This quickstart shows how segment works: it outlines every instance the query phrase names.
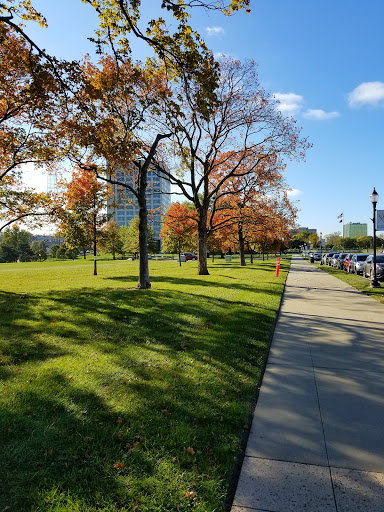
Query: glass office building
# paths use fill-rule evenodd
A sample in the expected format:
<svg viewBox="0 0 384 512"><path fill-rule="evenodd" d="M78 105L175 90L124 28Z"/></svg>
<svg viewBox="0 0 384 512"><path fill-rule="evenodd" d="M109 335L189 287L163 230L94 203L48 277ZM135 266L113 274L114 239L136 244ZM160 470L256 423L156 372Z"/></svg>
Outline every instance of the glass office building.
<svg viewBox="0 0 384 512"><path fill-rule="evenodd" d="M169 206L171 201L170 188L170 182L166 179L157 171L149 170L147 183L148 183L146 192L149 224L152 228L154 233L154 237L158 244L160 250L161 245L160 234L162 223L162 217ZM119 226L128 226L133 218L139 215L139 210L136 198L130 190L120 185L113 185L113 196L107 211L111 220L115 220ZM137 172L133 171L128 173L120 172L116 177L116 181L120 181L129 184L135 184L137 177Z"/></svg>

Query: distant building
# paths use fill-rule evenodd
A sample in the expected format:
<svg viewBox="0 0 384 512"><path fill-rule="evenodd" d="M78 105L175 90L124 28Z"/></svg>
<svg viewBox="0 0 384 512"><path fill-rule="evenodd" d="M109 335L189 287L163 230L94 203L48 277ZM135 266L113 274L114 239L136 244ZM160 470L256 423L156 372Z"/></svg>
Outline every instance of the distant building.
<svg viewBox="0 0 384 512"><path fill-rule="evenodd" d="M312 228L304 227L299 227L291 231L291 236L297 235L299 233L306 231L310 234L317 233L317 230Z"/></svg>
<svg viewBox="0 0 384 512"><path fill-rule="evenodd" d="M52 245L61 245L66 240L63 238L55 237L52 235L46 234L48 235L32 235L31 240L32 242L37 241L35 242L39 242L43 241L48 251Z"/></svg>
<svg viewBox="0 0 384 512"><path fill-rule="evenodd" d="M364 224L360 223L348 223L344 225L344 229L343 233L345 238L354 238L358 236L367 236L367 225L365 222Z"/></svg>
<svg viewBox="0 0 384 512"><path fill-rule="evenodd" d="M58 192L58 173L54 171L49 173L48 172L47 183L47 192L50 193L54 193Z"/></svg>
<svg viewBox="0 0 384 512"><path fill-rule="evenodd" d="M158 242L159 251L161 246L160 233L162 225L162 217L169 206L171 201L170 188L170 182L161 175L161 173L148 170L147 190L146 194L147 200L147 206L149 213L148 218L149 224L152 228L154 233L154 239ZM121 186L117 185L113 185L113 198L108 207L108 213L111 219L117 222L119 226L128 226L134 217L139 216L139 210L136 198L132 192ZM121 181L128 184L134 183L136 179L136 172L130 173L118 173L116 181ZM117 206L110 206L113 202Z"/></svg>

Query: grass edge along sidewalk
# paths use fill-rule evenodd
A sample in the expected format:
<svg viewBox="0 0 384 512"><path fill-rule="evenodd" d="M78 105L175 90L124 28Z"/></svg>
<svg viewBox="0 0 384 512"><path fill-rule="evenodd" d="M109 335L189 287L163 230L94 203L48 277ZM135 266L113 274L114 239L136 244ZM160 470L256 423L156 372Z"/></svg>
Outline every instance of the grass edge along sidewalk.
<svg viewBox="0 0 384 512"><path fill-rule="evenodd" d="M222 511L228 504L231 481L254 397L276 321L289 264L283 259L279 277L275 278L275 259L244 267L220 260L210 266L211 276L197 276L197 264L191 262L180 267L177 262L151 262L152 290L136 290L138 262L116 261L100 262L99 276L91 276L91 262L65 262L0 265L0 452L0 510L12 512L111 511Z"/></svg>
<svg viewBox="0 0 384 512"><path fill-rule="evenodd" d="M322 265L315 263L316 267L346 283L353 287L359 291L384 304L384 284L382 281L380 284L380 288L372 288L370 285L370 280L359 275L354 274L342 271L343 270L336 269L327 265Z"/></svg>

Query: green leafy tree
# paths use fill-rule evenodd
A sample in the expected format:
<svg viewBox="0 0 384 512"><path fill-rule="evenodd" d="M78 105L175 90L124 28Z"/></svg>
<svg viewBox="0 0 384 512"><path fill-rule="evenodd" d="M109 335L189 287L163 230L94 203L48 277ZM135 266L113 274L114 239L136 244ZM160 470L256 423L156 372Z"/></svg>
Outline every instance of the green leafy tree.
<svg viewBox="0 0 384 512"><path fill-rule="evenodd" d="M313 248L316 248L319 244L319 238L317 234L318 233L311 233L309 236L309 243L312 244Z"/></svg>
<svg viewBox="0 0 384 512"><path fill-rule="evenodd" d="M357 236L355 240L356 240L356 245L359 249L363 250L363 249L367 250L368 249L372 246L372 237L370 236Z"/></svg>
<svg viewBox="0 0 384 512"><path fill-rule="evenodd" d="M120 236L120 229L121 229L116 221L109 221L102 229L100 235L100 239L99 243L101 248L107 252L113 254L113 260L117 259L116 258L116 254L123 254L123 242Z"/></svg>
<svg viewBox="0 0 384 512"><path fill-rule="evenodd" d="M26 231L21 230L17 227L7 228L4 232L1 244L1 253L0 257L3 262L14 262L18 260L23 261L31 261L33 258L33 253L31 249L31 234Z"/></svg>
<svg viewBox="0 0 384 512"><path fill-rule="evenodd" d="M132 253L136 257L138 257L140 252L139 227L140 220L138 215L132 219L129 226L123 233L123 237L124 243L123 250L127 253ZM158 247L156 242L154 239L153 230L151 226L148 226L148 252L153 254L157 252Z"/></svg>
<svg viewBox="0 0 384 512"><path fill-rule="evenodd" d="M55 253L56 255L55 257L59 259L65 259L66 257L66 255L65 254L67 249L64 244L61 244L57 249Z"/></svg>
<svg viewBox="0 0 384 512"><path fill-rule="evenodd" d="M50 247L50 256L53 258L57 258L57 252L60 247L60 245L59 244L55 244Z"/></svg>
<svg viewBox="0 0 384 512"><path fill-rule="evenodd" d="M345 250L349 249L353 249L356 248L356 242L355 238L345 237L344 240L344 248Z"/></svg>
<svg viewBox="0 0 384 512"><path fill-rule="evenodd" d="M330 248L334 248L337 249L342 247L342 237L340 232L338 231L339 232L334 232L326 235L325 237L326 241L326 245Z"/></svg>
<svg viewBox="0 0 384 512"><path fill-rule="evenodd" d="M47 253L46 246L43 240L39 242L35 241L31 243L31 249L34 255L34 259L38 261L45 261L47 258Z"/></svg>

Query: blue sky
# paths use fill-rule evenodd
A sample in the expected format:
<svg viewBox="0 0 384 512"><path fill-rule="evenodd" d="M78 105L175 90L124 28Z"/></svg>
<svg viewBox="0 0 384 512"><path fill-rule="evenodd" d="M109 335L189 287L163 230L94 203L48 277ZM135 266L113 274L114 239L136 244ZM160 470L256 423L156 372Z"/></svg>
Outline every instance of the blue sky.
<svg viewBox="0 0 384 512"><path fill-rule="evenodd" d="M263 87L280 100L282 112L294 116L304 135L314 146L308 151L305 163L287 162L286 179L292 190L292 199L299 200L299 223L327 234L341 229L337 216L343 211L345 222L367 222L371 233L372 206L369 198L374 186L381 197L377 207L384 210L384 142L383 125L384 103L384 70L383 65L384 33L384 0L324 0L320 1L308 0L251 0L252 14L241 12L229 18L220 14L195 9L191 24L205 39L207 44L216 55L224 54L240 59L253 58L259 65L259 74ZM93 51L93 45L87 39L98 22L91 8L76 0L34 0L33 4L48 18L49 30L28 26L28 31L49 52L65 58L78 58ZM152 17L156 12L159 0L142 0L142 4ZM144 59L148 50L145 45L134 42L135 58Z"/></svg>

